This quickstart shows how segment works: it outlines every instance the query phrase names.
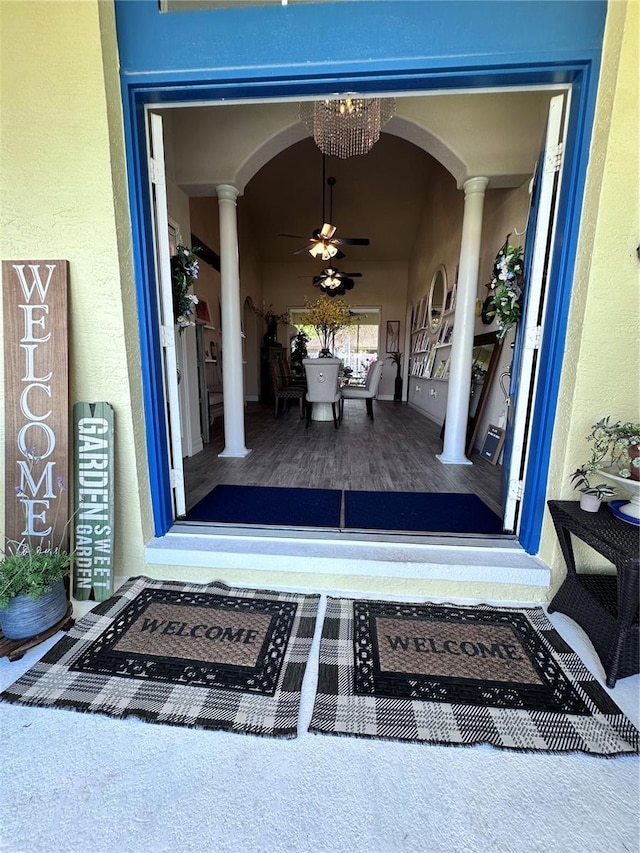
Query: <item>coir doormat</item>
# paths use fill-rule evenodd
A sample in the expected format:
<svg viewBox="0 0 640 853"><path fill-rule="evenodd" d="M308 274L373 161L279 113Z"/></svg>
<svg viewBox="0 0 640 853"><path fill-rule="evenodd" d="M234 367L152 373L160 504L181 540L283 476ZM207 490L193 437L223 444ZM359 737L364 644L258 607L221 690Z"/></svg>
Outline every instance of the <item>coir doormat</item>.
<svg viewBox="0 0 640 853"><path fill-rule="evenodd" d="M218 485L186 514L185 520L214 523L292 527L340 528L341 490L310 488L294 488L229 485Z"/></svg>
<svg viewBox="0 0 640 853"><path fill-rule="evenodd" d="M605 755L638 752L638 732L552 626L541 607L514 609L371 601L329 598L321 640L318 689L310 729L318 732L457 745L488 743L498 747L529 751L577 751Z"/></svg>
<svg viewBox="0 0 640 853"><path fill-rule="evenodd" d="M503 531L502 520L476 495L468 493L379 492L369 491L345 491L345 526L349 528L369 530L373 529L416 532L500 535Z"/></svg>
<svg viewBox="0 0 640 853"><path fill-rule="evenodd" d="M127 581L114 596L91 611L30 670L0 695L3 701L100 713L116 717L133 716L156 723L288 737L296 735L302 681L314 631L319 596L231 588L218 582L205 585L155 581L142 576Z"/></svg>

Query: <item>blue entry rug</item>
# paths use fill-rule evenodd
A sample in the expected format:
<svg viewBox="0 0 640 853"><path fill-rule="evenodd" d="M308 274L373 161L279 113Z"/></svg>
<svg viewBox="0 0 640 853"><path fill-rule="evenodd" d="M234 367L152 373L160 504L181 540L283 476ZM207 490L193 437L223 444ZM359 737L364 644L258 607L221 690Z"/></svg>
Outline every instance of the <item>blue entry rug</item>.
<svg viewBox="0 0 640 853"><path fill-rule="evenodd" d="M341 490L227 485L218 485L186 514L185 520L192 521L240 524L268 525L282 527L305 527L340 528Z"/></svg>
<svg viewBox="0 0 640 853"><path fill-rule="evenodd" d="M384 492L364 491L345 491L345 528L372 529L437 533L486 534L503 534L502 520L474 494L461 493Z"/></svg>
<svg viewBox="0 0 640 853"><path fill-rule="evenodd" d="M321 636L317 692L309 730L322 733L463 746L489 744L506 749L549 752L581 752L610 756L638 752L639 733L549 621L542 607L500 608L486 605L464 606L329 598L327 604Z"/></svg>

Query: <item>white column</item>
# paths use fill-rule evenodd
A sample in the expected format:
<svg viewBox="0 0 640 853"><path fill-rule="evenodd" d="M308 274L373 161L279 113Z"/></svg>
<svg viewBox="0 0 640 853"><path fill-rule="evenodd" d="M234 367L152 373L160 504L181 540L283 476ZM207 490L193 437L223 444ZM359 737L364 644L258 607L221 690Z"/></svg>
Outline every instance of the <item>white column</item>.
<svg viewBox="0 0 640 853"><path fill-rule="evenodd" d="M242 353L239 266L236 201L238 194L237 188L231 185L220 185L216 187L219 210L222 334L222 359L223 375L225 448L218 456L223 457L245 457L251 452L245 448L244 416L244 398Z"/></svg>
<svg viewBox="0 0 640 853"><path fill-rule="evenodd" d="M474 177L464 183L465 196L453 339L452 344L443 452L436 457L444 464L473 464L465 455L466 437L469 413L473 343L483 216L484 197L488 181L487 177Z"/></svg>

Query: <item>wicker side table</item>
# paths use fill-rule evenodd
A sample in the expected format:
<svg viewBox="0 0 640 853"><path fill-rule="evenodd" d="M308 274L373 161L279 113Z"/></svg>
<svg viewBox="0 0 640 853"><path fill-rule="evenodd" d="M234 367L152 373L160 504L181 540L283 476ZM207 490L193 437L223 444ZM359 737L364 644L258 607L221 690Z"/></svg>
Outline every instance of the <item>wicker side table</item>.
<svg viewBox="0 0 640 853"><path fill-rule="evenodd" d="M549 501L548 505L567 567L567 576L548 608L549 612L559 611L569 616L582 627L591 640L605 670L607 686L613 687L618 679L640 672L638 606L640 555L640 528L615 518L605 504L595 513L589 513L580 509L578 501ZM571 539L572 533L615 565L618 575L594 574L581 574L577 572Z"/></svg>

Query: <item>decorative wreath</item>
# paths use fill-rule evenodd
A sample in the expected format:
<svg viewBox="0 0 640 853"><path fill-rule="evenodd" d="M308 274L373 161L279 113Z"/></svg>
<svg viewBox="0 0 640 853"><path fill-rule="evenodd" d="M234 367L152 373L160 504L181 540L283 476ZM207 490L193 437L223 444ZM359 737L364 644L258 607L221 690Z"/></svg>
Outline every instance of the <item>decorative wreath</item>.
<svg viewBox="0 0 640 853"><path fill-rule="evenodd" d="M483 313L483 320L490 322L495 319L498 325L498 339L503 340L511 328L516 325L521 315L521 298L523 293L524 283L523 249L509 244L509 234L505 243L498 253L494 262L492 279L489 285L490 295L485 302Z"/></svg>
<svg viewBox="0 0 640 853"><path fill-rule="evenodd" d="M198 297L190 291L199 274L199 264L196 255L182 244L178 244L175 255L171 258L172 283L175 321L179 328L181 334L187 327L195 325L195 305L199 302Z"/></svg>

